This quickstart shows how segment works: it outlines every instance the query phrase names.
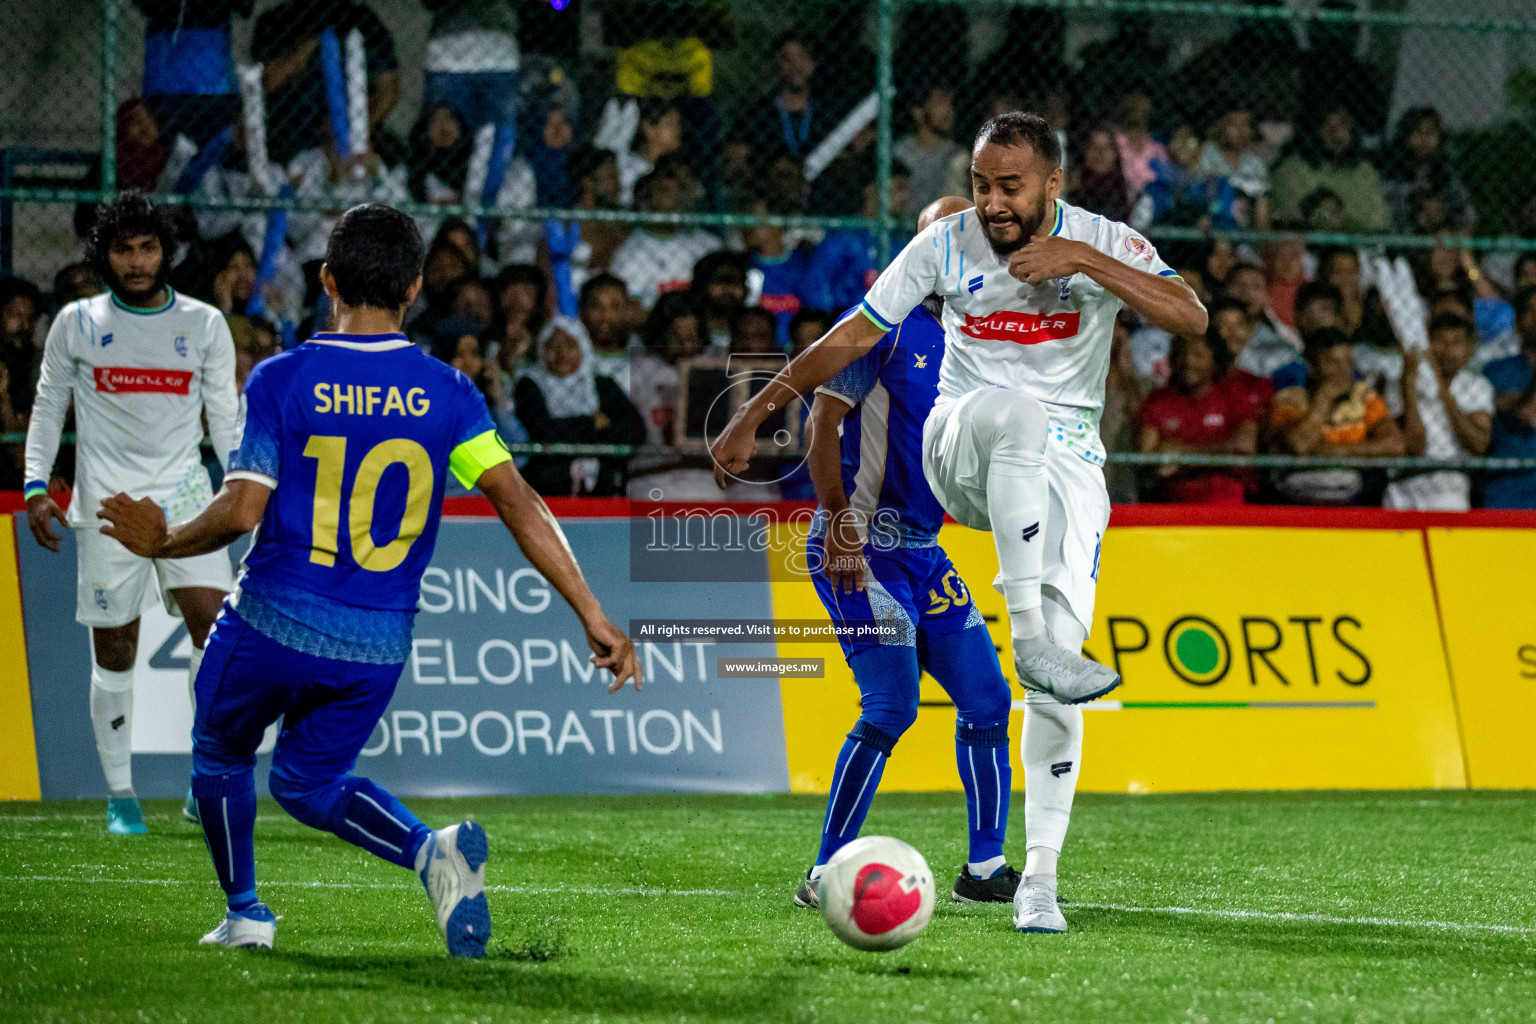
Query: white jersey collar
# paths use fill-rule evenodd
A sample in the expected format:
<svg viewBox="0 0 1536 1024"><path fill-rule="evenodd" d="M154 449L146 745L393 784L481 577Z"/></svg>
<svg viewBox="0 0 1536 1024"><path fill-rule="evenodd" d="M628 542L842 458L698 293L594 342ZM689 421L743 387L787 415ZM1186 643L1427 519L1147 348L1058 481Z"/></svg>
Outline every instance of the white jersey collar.
<svg viewBox="0 0 1536 1024"><path fill-rule="evenodd" d="M414 346L408 337L402 333L393 333L369 335L336 333L321 333L312 335L309 341L318 344L363 351L379 352Z"/></svg>

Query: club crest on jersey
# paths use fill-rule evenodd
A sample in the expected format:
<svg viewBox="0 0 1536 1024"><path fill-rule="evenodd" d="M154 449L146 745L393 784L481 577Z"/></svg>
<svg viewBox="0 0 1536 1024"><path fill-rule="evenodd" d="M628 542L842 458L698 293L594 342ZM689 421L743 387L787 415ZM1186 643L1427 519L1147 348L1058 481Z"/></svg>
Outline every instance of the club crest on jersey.
<svg viewBox="0 0 1536 1024"><path fill-rule="evenodd" d="M927 356L924 354L916 354L914 368L921 369L925 369Z"/></svg>
<svg viewBox="0 0 1536 1024"><path fill-rule="evenodd" d="M969 293L973 294L979 290L984 285L984 275L978 275L967 282L967 289Z"/></svg>
<svg viewBox="0 0 1536 1024"><path fill-rule="evenodd" d="M1129 235L1126 239L1126 248L1134 257L1150 264L1153 257L1153 249L1147 241L1135 235Z"/></svg>
<svg viewBox="0 0 1536 1024"><path fill-rule="evenodd" d="M104 610L108 610L109 604L103 587L94 587L93 592L94 600L100 609Z"/></svg>
<svg viewBox="0 0 1536 1024"><path fill-rule="evenodd" d="M185 335L176 335L173 341L173 348L178 356L185 358L188 352L187 339Z"/></svg>
<svg viewBox="0 0 1536 1024"><path fill-rule="evenodd" d="M1071 275L1058 278L1059 286L1059 299L1062 301L1068 301L1071 296Z"/></svg>
<svg viewBox="0 0 1536 1024"><path fill-rule="evenodd" d="M1003 310L981 317L967 314L959 331L970 337L985 340L1003 340L1028 345L1074 337L1079 331L1081 315L1078 311L1042 314Z"/></svg>

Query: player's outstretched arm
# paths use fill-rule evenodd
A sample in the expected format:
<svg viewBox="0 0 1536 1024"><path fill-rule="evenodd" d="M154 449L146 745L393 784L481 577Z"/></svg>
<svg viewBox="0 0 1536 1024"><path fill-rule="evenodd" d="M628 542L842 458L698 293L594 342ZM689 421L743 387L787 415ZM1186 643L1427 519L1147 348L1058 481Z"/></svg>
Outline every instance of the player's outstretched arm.
<svg viewBox="0 0 1536 1024"><path fill-rule="evenodd" d="M137 556L152 558L184 558L221 549L254 529L260 522L272 491L265 484L246 479L227 480L207 507L191 521L168 529L163 509L149 498L135 500L123 493L107 498L96 517L107 522L100 532L117 540Z"/></svg>
<svg viewBox="0 0 1536 1024"><path fill-rule="evenodd" d="M741 406L710 447L715 481L722 489L726 486L725 475L739 473L746 469L755 450L755 432L771 412L810 392L830 379L876 345L887 332L863 315L852 315L845 318L793 360L753 397Z"/></svg>
<svg viewBox="0 0 1536 1024"><path fill-rule="evenodd" d="M490 467L482 473L475 484L491 503L531 565L556 589L581 620L596 665L611 672L615 678L608 691L615 693L631 678L637 691L643 683L633 643L607 618L583 576L563 532L538 493L524 480L509 460Z"/></svg>
<svg viewBox="0 0 1536 1024"><path fill-rule="evenodd" d="M1038 236L1012 254L1009 273L1027 284L1035 285L1047 280L1083 273L1101 285L1154 325L1173 334L1188 337L1205 335L1208 324L1208 312L1188 284L1176 276L1161 276L1132 267L1086 243L1057 236Z"/></svg>

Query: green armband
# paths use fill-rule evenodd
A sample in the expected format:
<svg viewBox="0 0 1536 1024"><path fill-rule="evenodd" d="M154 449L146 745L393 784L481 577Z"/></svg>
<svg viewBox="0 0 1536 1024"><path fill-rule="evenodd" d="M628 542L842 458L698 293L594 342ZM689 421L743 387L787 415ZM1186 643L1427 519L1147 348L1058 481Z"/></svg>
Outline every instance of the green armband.
<svg viewBox="0 0 1536 1024"><path fill-rule="evenodd" d="M495 430L489 430L457 446L450 454L449 469L465 488L473 488L482 474L492 467L511 460L511 455Z"/></svg>

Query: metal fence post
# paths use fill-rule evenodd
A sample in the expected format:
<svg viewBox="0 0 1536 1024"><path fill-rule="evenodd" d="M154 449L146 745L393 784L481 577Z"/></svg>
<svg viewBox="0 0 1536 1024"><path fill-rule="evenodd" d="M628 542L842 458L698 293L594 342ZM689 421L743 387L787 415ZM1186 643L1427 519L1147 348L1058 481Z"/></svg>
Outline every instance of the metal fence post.
<svg viewBox="0 0 1536 1024"><path fill-rule="evenodd" d="M101 78L102 142L100 188L103 200L116 193L115 147L116 139L116 88L118 29L118 0L102 0L102 45Z"/></svg>
<svg viewBox="0 0 1536 1024"><path fill-rule="evenodd" d="M890 199L893 135L892 109L894 96L893 73L893 47L894 23L897 0L877 0L877 86L878 100L876 153L877 159L878 228L877 255L879 266L883 269L891 260L890 239L893 223Z"/></svg>

